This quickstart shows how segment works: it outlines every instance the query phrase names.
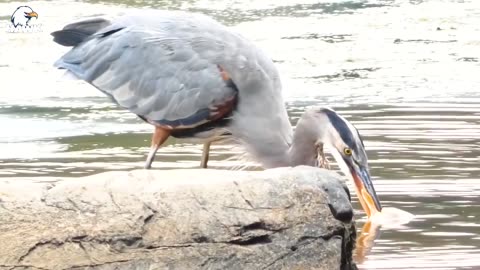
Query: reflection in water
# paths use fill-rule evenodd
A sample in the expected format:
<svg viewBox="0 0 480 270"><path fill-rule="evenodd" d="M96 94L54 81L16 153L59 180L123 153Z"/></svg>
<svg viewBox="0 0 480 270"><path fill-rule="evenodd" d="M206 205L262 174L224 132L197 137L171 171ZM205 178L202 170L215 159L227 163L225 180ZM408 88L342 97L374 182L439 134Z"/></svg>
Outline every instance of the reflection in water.
<svg viewBox="0 0 480 270"><path fill-rule="evenodd" d="M412 221L415 216L408 212L397 208L387 207L383 207L382 211L372 216L366 221L357 237L356 245L354 255L354 259L358 264L363 264L367 258L375 244L375 241L381 237L381 228L394 229L405 228L405 225Z"/></svg>
<svg viewBox="0 0 480 270"><path fill-rule="evenodd" d="M355 124L364 138L375 188L383 206L405 210L415 215L415 220L395 228L366 223L363 219L357 220L357 228L362 229L358 239L356 257L360 269L478 269L480 265L480 171L478 153L480 146L480 96L478 92L480 10L477 1L472 1L282 0L275 1L225 0L154 1L136 0L132 1L58 1L36 1L29 4L35 5L44 28L44 33L17 35L0 35L0 70L1 74L0 101L0 177L65 176L83 176L111 170L128 170L141 168L147 154L152 128L130 113L116 107L100 92L81 83L60 80L62 73L52 69L52 63L69 48L56 47L48 34L74 20L94 15L114 16L125 11L126 7L142 8L149 7L200 11L214 16L256 42L270 54L281 72L290 117L294 125L307 105L330 106ZM202 146L171 138L157 156L155 169L198 168ZM243 152L227 144L214 144L209 163L212 168L239 168L246 164L235 158ZM18 4L0 0L0 24L7 23L11 12ZM356 195L352 192L354 210L361 212ZM18 87L25 82L34 87ZM364 213L356 213L357 218L364 218ZM260 169L249 162L251 170Z"/></svg>
<svg viewBox="0 0 480 270"><path fill-rule="evenodd" d="M367 221L363 226L360 232L357 236L356 244L354 254L354 261L360 264L364 263L366 259L374 245L374 241L380 236L380 231L381 225Z"/></svg>

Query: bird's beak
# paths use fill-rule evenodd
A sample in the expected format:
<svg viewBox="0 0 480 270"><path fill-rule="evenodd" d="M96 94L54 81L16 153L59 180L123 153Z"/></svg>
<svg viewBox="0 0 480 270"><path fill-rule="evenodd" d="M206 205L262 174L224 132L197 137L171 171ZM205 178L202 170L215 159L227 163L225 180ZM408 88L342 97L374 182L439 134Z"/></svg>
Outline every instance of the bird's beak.
<svg viewBox="0 0 480 270"><path fill-rule="evenodd" d="M381 212L382 208L378 197L376 193L369 173L367 168L363 168L353 165L355 166L350 166L351 173L353 178L357 194L360 202L362 206L368 217L374 216L373 215L378 212Z"/></svg>
<svg viewBox="0 0 480 270"><path fill-rule="evenodd" d="M29 13L26 13L26 16L30 17L34 17L38 18L38 14L35 12L33 11Z"/></svg>

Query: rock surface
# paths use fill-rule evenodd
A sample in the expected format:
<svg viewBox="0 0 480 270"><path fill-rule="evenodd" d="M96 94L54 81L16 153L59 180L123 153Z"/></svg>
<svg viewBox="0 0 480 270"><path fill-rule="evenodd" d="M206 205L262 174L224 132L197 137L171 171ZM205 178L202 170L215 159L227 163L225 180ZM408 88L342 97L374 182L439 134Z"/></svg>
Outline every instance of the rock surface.
<svg viewBox="0 0 480 270"><path fill-rule="evenodd" d="M238 172L215 170L139 170L127 172L110 172L82 178L65 178L46 181L39 179L0 179L0 269L326 269L355 269L352 259L355 231L352 219L353 213L347 189L336 173L325 170L307 167L273 169L260 172Z"/></svg>

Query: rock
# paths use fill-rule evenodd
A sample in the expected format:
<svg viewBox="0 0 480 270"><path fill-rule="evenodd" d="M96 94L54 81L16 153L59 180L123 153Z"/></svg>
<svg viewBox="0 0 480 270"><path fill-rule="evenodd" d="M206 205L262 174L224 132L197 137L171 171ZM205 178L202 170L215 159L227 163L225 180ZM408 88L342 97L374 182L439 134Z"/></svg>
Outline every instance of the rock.
<svg viewBox="0 0 480 270"><path fill-rule="evenodd" d="M274 169L258 172L207 170L138 170L127 172L109 172L83 178L41 179L1 179L0 185L0 269L238 269L357 269L352 262L352 249L354 244L355 230L353 222L353 212L347 188L337 174L326 170L308 167Z"/></svg>

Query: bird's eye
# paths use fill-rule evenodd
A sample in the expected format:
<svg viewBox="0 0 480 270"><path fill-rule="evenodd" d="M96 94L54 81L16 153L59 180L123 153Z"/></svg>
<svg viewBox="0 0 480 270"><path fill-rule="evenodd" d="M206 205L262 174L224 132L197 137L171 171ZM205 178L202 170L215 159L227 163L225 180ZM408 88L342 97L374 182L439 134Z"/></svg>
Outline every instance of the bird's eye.
<svg viewBox="0 0 480 270"><path fill-rule="evenodd" d="M348 156L351 156L352 154L352 149L348 148L345 148L344 150L344 154Z"/></svg>

